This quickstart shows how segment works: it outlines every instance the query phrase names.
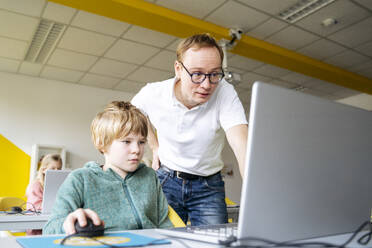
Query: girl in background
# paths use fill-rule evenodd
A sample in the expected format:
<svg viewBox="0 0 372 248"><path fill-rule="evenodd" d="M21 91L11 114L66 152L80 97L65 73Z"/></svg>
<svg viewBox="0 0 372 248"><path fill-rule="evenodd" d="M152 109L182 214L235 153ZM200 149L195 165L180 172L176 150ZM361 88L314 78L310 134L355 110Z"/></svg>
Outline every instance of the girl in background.
<svg viewBox="0 0 372 248"><path fill-rule="evenodd" d="M36 178L33 182L29 184L26 190L27 203L27 210L36 211L40 211L42 206L43 194L45 176L46 170L60 170L62 167L62 160L59 154L47 154L42 158L40 167L37 174ZM41 230L27 230L27 235L34 235L41 234Z"/></svg>

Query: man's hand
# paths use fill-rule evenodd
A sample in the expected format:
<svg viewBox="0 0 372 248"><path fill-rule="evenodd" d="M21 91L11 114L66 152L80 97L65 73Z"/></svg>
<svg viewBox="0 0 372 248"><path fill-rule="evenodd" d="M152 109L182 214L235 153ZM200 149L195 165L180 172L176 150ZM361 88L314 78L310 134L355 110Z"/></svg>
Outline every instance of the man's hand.
<svg viewBox="0 0 372 248"><path fill-rule="evenodd" d="M157 150L153 150L153 154L152 167L154 170L158 170L160 167L160 162L158 154L158 150L156 149Z"/></svg>

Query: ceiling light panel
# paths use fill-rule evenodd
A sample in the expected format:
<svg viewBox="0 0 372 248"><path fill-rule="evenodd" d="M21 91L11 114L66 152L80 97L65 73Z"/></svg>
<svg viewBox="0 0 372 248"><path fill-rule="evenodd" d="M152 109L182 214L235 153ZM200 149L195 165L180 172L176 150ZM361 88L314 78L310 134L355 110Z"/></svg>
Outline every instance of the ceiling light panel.
<svg viewBox="0 0 372 248"><path fill-rule="evenodd" d="M53 50L60 39L66 26L63 24L43 19L42 18L33 38L30 46L26 54L25 60L29 62L38 63L44 64L47 59Z"/></svg>
<svg viewBox="0 0 372 248"><path fill-rule="evenodd" d="M278 14L278 17L290 23L293 23L299 20L320 9L335 1L336 0L300 0L299 2L283 11Z"/></svg>

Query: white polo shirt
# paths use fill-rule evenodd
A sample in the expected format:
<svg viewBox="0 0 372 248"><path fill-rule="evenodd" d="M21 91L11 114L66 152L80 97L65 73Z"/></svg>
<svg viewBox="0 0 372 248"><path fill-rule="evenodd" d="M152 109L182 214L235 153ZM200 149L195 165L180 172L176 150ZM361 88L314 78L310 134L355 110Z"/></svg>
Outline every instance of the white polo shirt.
<svg viewBox="0 0 372 248"><path fill-rule="evenodd" d="M159 146L158 152L161 163L171 169L185 172L197 175L206 176L211 175L221 170L223 166L221 154L224 144L224 131L234 126L241 124L247 124L245 112L236 92L232 85L223 80L218 85L210 99L205 103L189 109L176 99L174 92L175 78L160 82L149 83L141 89L139 93L132 99L132 104L139 108L147 115L157 131Z"/></svg>

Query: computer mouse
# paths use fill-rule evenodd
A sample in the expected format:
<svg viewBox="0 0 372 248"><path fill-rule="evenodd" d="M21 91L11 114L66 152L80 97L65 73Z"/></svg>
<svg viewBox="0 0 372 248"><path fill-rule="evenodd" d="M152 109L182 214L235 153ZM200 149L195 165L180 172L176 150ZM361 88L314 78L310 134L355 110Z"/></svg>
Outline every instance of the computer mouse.
<svg viewBox="0 0 372 248"><path fill-rule="evenodd" d="M11 208L9 212L10 213L17 214L18 213L22 213L23 211L24 210L20 207L18 206L15 206L11 207Z"/></svg>
<svg viewBox="0 0 372 248"><path fill-rule="evenodd" d="M83 227L82 228L77 220L75 223L75 228L77 237L78 236L90 237L103 236L104 234L104 225L94 225L93 221L89 218L87 218L87 224Z"/></svg>

